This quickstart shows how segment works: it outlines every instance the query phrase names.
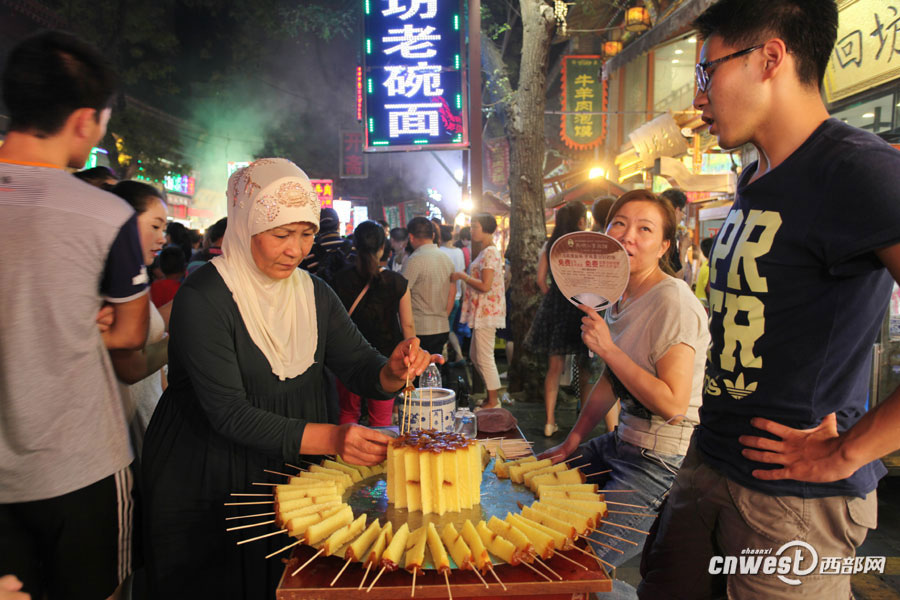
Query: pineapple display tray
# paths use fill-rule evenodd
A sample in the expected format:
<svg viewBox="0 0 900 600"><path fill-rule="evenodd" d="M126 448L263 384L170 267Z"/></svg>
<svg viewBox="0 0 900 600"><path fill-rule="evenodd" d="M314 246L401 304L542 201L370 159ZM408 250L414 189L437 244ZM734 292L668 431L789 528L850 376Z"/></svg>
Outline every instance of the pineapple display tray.
<svg viewBox="0 0 900 600"><path fill-rule="evenodd" d="M460 529L465 521L489 520L493 516L504 519L507 513L521 513L518 503L530 505L535 497L527 487L497 477L493 470L494 457L483 470L480 505L471 509L439 515L398 509L388 502L385 474L359 482L349 489L345 502L352 507L354 517L365 513L369 519L379 519L383 525L390 521L395 531L405 522L413 530L432 521L439 531L448 523ZM565 579L548 582L523 566L508 566L495 556L491 555L497 574L509 590L505 591L494 581L487 581L491 586L487 590L473 573L460 570L450 557L450 563L453 570L449 580L455 600L506 595L547 598L573 598L582 593L610 591L612 583L607 573L601 569L595 560L576 551L567 551L565 556L584 565L588 570L581 569L556 556L547 563ZM317 549L307 546L298 546L292 553L277 590L277 600L348 598L384 599L409 597L411 589L411 575L403 569L385 573L370 592L357 589L365 571L358 563L352 564L332 588L329 584L346 561L338 557L319 557L295 576L290 574L314 554ZM425 598L447 598L445 579L435 571L430 555L427 551L424 562L425 575L417 578L415 596ZM590 546L580 539L578 546L590 552ZM367 585L375 574L370 572Z"/></svg>

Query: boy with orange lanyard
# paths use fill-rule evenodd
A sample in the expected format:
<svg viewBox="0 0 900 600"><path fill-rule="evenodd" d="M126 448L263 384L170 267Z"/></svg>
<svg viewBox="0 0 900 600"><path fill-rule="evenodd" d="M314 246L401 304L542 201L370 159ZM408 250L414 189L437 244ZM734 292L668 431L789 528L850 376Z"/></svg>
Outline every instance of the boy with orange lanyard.
<svg viewBox="0 0 900 600"><path fill-rule="evenodd" d="M0 572L17 574L32 598L108 598L131 571L133 496L132 455L122 403L107 349L138 349L146 342L149 314L146 273L133 209L120 199L66 173L65 167L81 168L107 129L116 76L97 50L67 33L45 32L26 39L11 51L3 77L3 99L10 116L10 129L0 152L0 240L29 258L29 264L0 261L0 455ZM112 305L112 325L98 332L97 311L105 301Z"/></svg>

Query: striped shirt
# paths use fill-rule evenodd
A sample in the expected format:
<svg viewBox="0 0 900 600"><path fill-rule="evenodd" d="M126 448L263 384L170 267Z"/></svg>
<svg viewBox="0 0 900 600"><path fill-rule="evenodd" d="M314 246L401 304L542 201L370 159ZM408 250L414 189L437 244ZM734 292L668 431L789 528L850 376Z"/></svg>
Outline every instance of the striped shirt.
<svg viewBox="0 0 900 600"><path fill-rule="evenodd" d="M123 406L114 370L95 321L102 301L126 302L146 294L146 273L132 207L119 198L86 183L57 168L0 162L0 239L20 260L0 260L0 483L0 503L15 503L56 497L89 486L125 468L133 461Z"/></svg>

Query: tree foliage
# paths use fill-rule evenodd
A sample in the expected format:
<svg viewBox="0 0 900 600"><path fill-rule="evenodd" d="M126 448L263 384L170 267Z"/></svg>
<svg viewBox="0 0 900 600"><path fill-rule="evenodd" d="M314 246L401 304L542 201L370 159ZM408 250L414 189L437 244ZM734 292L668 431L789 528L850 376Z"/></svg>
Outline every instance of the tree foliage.
<svg viewBox="0 0 900 600"><path fill-rule="evenodd" d="M120 77L122 96L116 104L103 145L110 151L112 165L126 178L140 170L152 179L161 178L169 171L185 173L191 169L190 137L203 136L203 131L192 131L185 141L184 131L192 114L190 103L198 97L224 95L237 78L259 75L259 65L273 59L284 41L307 45L314 39L329 40L350 35L356 23L357 3L353 0L312 0L299 3L287 0L155 0L151 2L128 2L124 0L46 0L46 4L56 12L62 25L96 45L113 65ZM292 128L271 127L268 147L284 148Z"/></svg>

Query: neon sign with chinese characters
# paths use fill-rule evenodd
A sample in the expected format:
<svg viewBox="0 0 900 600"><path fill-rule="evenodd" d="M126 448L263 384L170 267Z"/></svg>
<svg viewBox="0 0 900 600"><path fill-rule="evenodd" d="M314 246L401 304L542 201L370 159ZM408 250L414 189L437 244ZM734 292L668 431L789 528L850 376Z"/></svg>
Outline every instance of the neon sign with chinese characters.
<svg viewBox="0 0 900 600"><path fill-rule="evenodd" d="M161 182L159 179L152 180L144 175L138 174L134 176L134 179L151 183L161 184L166 191L173 192L189 196L193 196L195 191L195 178L191 176L173 173L168 173Z"/></svg>
<svg viewBox="0 0 900 600"><path fill-rule="evenodd" d="M366 151L420 149L424 147L460 148L468 145L462 35L460 28L461 0L364 0L364 70Z"/></svg>
<svg viewBox="0 0 900 600"><path fill-rule="evenodd" d="M310 182L320 202L320 206L323 208L328 208L333 207L333 179L311 179Z"/></svg>

